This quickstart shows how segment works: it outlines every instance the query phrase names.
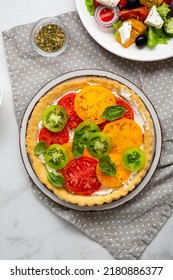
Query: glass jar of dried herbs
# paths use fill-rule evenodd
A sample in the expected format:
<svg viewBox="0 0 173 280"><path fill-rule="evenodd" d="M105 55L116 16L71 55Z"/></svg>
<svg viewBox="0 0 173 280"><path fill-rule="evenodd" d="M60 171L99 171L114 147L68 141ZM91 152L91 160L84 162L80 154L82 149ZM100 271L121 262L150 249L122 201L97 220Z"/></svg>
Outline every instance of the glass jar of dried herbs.
<svg viewBox="0 0 173 280"><path fill-rule="evenodd" d="M43 55L46 56L55 56L62 53L65 49L67 45L68 39L68 35L67 31L65 27L58 19L54 18L44 18L37 22L33 29L31 39L31 41L35 49L38 53Z"/></svg>
<svg viewBox="0 0 173 280"><path fill-rule="evenodd" d="M38 47L42 49L44 51L49 53L51 52L55 52L62 48L65 42L65 33L63 29L59 26L55 24L51 24L51 23L42 27L39 31L35 38L36 43Z"/></svg>

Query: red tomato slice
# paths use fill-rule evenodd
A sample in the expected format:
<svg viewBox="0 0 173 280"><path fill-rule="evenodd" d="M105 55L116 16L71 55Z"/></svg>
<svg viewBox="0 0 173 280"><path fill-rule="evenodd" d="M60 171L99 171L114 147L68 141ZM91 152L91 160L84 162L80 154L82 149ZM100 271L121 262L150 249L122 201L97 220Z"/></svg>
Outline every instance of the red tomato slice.
<svg viewBox="0 0 173 280"><path fill-rule="evenodd" d="M95 8L98 8L96 7L100 5L100 3L95 0L94 1L93 3Z"/></svg>
<svg viewBox="0 0 173 280"><path fill-rule="evenodd" d="M71 92L65 95L59 99L58 104L59 105L65 108L67 112L68 113L72 111L74 106L74 99L76 95L74 92Z"/></svg>
<svg viewBox="0 0 173 280"><path fill-rule="evenodd" d="M148 14L148 8L144 6L139 7L134 9L124 9L119 12L119 17L124 20L127 20L131 18L135 18L139 20L140 21L144 21L146 18Z"/></svg>
<svg viewBox="0 0 173 280"><path fill-rule="evenodd" d="M65 168L64 167L63 173L65 180L65 185L68 190L77 194L86 196L90 195L96 191L100 188L101 184L98 180L96 173L96 168L98 161L92 158L86 157L80 157L80 158L70 161Z"/></svg>
<svg viewBox="0 0 173 280"><path fill-rule="evenodd" d="M47 129L48 128L43 127L40 131L39 136L39 141L43 141L42 140L46 142L47 146L54 144L63 144L68 142L69 140L69 133L67 129L68 128L64 128L62 131L58 132L52 132Z"/></svg>
<svg viewBox="0 0 173 280"><path fill-rule="evenodd" d="M127 2L127 0L120 0L118 4L118 7L121 9L126 6Z"/></svg>
<svg viewBox="0 0 173 280"><path fill-rule="evenodd" d="M78 124L82 122L81 118L78 116L74 109L74 100L76 96L76 94L74 92L70 92L72 93L69 93L64 96L58 101L58 105L59 105L66 109L67 112L69 117L66 126L68 128L75 128L79 125Z"/></svg>
<svg viewBox="0 0 173 280"><path fill-rule="evenodd" d="M126 108L126 111L124 113L122 118L125 118L134 120L134 114L133 110L128 103L118 98L116 98L116 104L119 105L120 105Z"/></svg>
<svg viewBox="0 0 173 280"><path fill-rule="evenodd" d="M123 115L122 118L125 118L134 120L134 114L133 110L128 103L119 98L116 97L115 100L116 100L116 104L119 105L120 105L126 108L126 110ZM98 124L98 125L101 131L102 130L103 130L106 124L110 122L111 121L106 120L106 121L100 124Z"/></svg>
<svg viewBox="0 0 173 280"><path fill-rule="evenodd" d="M98 125L101 131L102 130L103 130L105 125L111 121L106 120L106 121L100 124L98 124Z"/></svg>
<svg viewBox="0 0 173 280"><path fill-rule="evenodd" d="M102 10L99 15L101 20L104 22L108 22L112 20L114 18L114 14L113 10L106 8Z"/></svg>
<svg viewBox="0 0 173 280"><path fill-rule="evenodd" d="M172 1L173 0L164 0L163 2L167 4L168 5L170 5Z"/></svg>

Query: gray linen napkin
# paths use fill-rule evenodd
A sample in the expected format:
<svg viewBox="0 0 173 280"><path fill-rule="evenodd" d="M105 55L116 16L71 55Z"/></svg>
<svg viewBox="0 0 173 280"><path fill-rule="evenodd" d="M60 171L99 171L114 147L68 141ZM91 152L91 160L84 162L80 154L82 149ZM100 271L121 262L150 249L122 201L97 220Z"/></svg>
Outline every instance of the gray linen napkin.
<svg viewBox="0 0 173 280"><path fill-rule="evenodd" d="M98 45L90 36L84 28L76 12L72 12L58 16L65 24L69 32L70 36L69 46L64 54L56 58L45 58L38 55L32 48L30 41L30 31L33 24L18 26L3 32L4 43L11 81L14 100L14 104L17 121L19 125L25 109L31 99L42 86L59 75L71 71L78 69L100 69L114 72L127 78L143 89L155 107L159 116L161 122L163 133L163 148L161 158L157 169L149 184L133 199L127 203L114 209L96 212L86 212L69 209L57 204L47 197L33 185L34 192L41 200L44 204L60 217L68 221L97 242L111 253L115 259L138 259L147 246L157 234L161 228L173 212L173 156L172 152L173 148L173 90L172 86L173 76L173 58L157 62L146 63L130 61L116 56L110 53Z"/></svg>

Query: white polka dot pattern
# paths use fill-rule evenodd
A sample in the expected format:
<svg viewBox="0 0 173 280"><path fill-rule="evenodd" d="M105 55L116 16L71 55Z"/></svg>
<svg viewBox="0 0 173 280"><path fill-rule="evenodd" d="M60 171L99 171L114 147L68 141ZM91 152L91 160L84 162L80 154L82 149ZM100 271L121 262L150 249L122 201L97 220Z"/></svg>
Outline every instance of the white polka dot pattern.
<svg viewBox="0 0 173 280"><path fill-rule="evenodd" d="M161 122L163 135L163 149L159 165L153 177L150 182L139 195L131 201L120 207L110 210L99 212L81 212L65 208L53 202L43 194L33 185L34 192L41 201L55 213L75 226L108 250L116 259L138 259L146 247L156 235L173 211L173 157L172 153L173 149L173 90L172 86L173 76L173 59L156 62L145 63L129 61L111 54L100 46L92 39L84 28L76 12L71 12L58 17L64 21L70 35L70 39L68 48L60 57L54 58L47 58L41 57L33 50L29 40L32 24L25 25L16 27L10 30L3 32L3 36L13 93L16 116L19 125L25 109L31 99L41 87L54 78L63 73L79 69L101 69L111 71L123 76L130 80L142 88L155 107L159 116Z"/></svg>

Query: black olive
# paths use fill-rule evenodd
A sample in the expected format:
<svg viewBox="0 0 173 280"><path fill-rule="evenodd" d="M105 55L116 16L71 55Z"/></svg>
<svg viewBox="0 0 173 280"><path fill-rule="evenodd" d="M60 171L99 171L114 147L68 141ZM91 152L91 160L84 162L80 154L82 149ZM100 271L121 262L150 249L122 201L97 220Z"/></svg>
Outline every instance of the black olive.
<svg viewBox="0 0 173 280"><path fill-rule="evenodd" d="M127 3L124 8L127 9L133 9L139 6L140 6L140 4L139 0L127 0Z"/></svg>
<svg viewBox="0 0 173 280"><path fill-rule="evenodd" d="M146 45L148 41L148 38L146 34L144 34L137 36L137 37L135 41L136 46L141 47Z"/></svg>

